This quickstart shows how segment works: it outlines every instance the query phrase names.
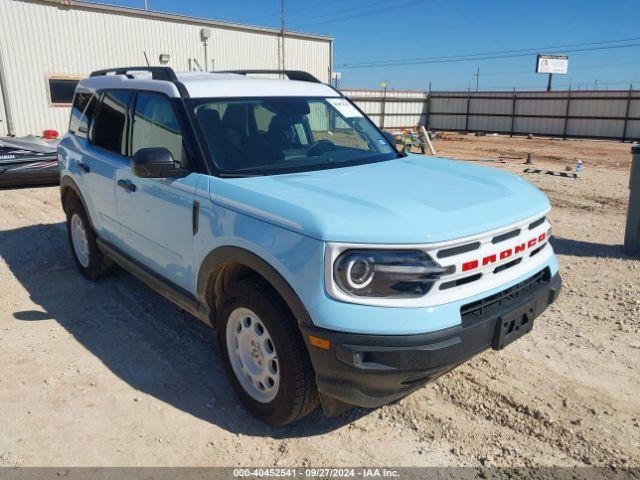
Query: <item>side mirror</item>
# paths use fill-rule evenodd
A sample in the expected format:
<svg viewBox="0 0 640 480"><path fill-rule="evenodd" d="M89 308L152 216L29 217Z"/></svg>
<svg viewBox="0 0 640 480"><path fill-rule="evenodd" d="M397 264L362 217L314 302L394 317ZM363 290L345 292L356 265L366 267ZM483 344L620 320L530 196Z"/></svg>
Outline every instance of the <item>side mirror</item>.
<svg viewBox="0 0 640 480"><path fill-rule="evenodd" d="M138 177L145 178L173 178L184 177L189 173L187 169L182 169L175 161L171 153L167 149L163 148L143 148L137 151L133 156L131 160L131 169L133 174Z"/></svg>

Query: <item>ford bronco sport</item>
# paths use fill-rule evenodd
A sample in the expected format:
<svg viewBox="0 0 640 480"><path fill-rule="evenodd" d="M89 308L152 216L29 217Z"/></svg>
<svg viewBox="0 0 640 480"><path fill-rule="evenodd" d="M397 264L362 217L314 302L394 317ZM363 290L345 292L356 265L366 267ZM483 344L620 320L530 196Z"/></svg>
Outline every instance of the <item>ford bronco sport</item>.
<svg viewBox="0 0 640 480"><path fill-rule="evenodd" d="M531 330L536 317L557 298L561 282L550 239L547 196L521 178L496 169L438 158L399 153L385 135L351 102L334 89L303 72L288 71L269 76L263 71L176 74L168 67L134 67L99 71L78 83L68 132L59 145L62 205L67 216L68 237L76 266L89 280L96 280L115 262L190 313L218 329L219 354L234 389L250 411L273 426L287 424L313 411L320 402L327 415L336 415L353 406L376 407L402 397L486 349L499 350Z"/></svg>

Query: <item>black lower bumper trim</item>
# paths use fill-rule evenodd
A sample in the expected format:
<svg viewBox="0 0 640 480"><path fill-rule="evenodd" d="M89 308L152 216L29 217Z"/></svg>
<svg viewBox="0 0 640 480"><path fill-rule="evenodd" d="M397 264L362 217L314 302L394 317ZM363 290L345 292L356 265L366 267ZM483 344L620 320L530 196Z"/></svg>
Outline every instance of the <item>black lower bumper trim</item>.
<svg viewBox="0 0 640 480"><path fill-rule="evenodd" d="M340 403L371 408L379 406L402 397L426 383L433 380L489 347L501 349L508 343L531 329L533 319L542 313L557 297L562 284L559 274L550 277L547 270L547 275L538 275L525 280L519 293L512 287L508 290L509 296L489 296L491 308L487 308L472 321L464 321L458 326L426 334L398 336L351 334L332 331L306 325L301 326L306 342L311 335L330 340L332 348L328 351L308 345L309 350L326 414L342 411L335 406ZM503 321L509 315L518 315L520 320L528 322L526 330L514 335L511 331L500 331L502 327L509 329L508 323ZM526 307L526 319L522 320L521 310ZM496 308L496 298L502 299ZM327 408L325 403L333 406Z"/></svg>

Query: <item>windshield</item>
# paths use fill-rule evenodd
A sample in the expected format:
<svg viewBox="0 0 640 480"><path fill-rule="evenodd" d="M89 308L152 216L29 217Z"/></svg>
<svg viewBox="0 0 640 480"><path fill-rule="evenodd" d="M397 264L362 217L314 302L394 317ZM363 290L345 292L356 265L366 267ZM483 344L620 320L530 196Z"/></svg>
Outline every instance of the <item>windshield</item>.
<svg viewBox="0 0 640 480"><path fill-rule="evenodd" d="M329 168L375 162L397 158L398 154L376 127L349 102L343 98L323 98L279 97L275 98L208 99L194 100L193 107L212 160L222 173L245 175L255 174L262 175Z"/></svg>

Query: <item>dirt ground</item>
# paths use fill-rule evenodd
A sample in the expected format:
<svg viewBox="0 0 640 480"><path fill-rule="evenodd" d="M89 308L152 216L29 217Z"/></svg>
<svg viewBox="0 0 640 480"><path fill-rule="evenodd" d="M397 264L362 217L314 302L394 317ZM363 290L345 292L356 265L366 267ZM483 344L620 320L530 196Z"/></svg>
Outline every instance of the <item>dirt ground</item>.
<svg viewBox="0 0 640 480"><path fill-rule="evenodd" d="M257 422L241 407L226 380L210 331L123 271L92 285L75 270L68 250L57 188L0 190L0 466L30 465L243 466L560 466L593 465L640 466L640 260L626 257L621 250L628 193L629 143L462 136L452 133L449 139L434 142L439 155L467 159L508 157L502 162L477 163L518 173L547 192L554 206L550 216L565 285L558 301L537 320L533 332L501 352L489 351L397 403L373 411L355 410L337 419L327 419L318 411L296 424L276 430ZM523 156L533 151L535 165L562 170L582 158L586 168L580 180L523 173Z"/></svg>

